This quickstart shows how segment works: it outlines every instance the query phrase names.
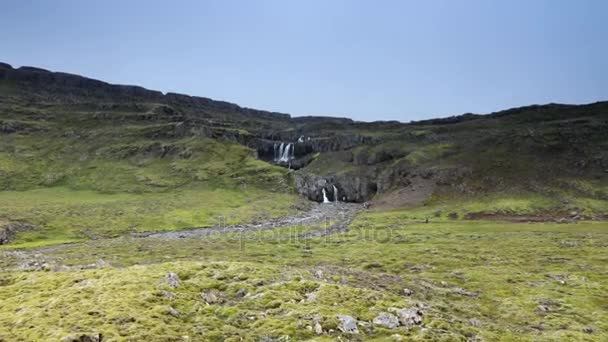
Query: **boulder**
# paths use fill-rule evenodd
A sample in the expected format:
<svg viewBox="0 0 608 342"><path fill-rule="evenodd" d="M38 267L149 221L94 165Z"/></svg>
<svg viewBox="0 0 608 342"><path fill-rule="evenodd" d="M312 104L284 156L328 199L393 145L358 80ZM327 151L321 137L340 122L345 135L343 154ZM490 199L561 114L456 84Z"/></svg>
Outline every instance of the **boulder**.
<svg viewBox="0 0 608 342"><path fill-rule="evenodd" d="M210 305L213 304L217 303L219 302L218 298L215 293L214 293L210 291L208 292L203 292L201 295L206 303Z"/></svg>
<svg viewBox="0 0 608 342"><path fill-rule="evenodd" d="M165 278L166 283L172 288L175 288L179 287L180 283L180 279L178 275L175 273L171 272L166 275Z"/></svg>
<svg viewBox="0 0 608 342"><path fill-rule="evenodd" d="M422 323L423 315L422 310L416 306L411 308L395 309L390 310L396 314L398 318L401 325L407 328L413 327Z"/></svg>
<svg viewBox="0 0 608 342"><path fill-rule="evenodd" d="M358 334L359 332L358 328L357 327L357 321L352 316L346 315L337 315L337 317L340 321L340 323L338 327L339 330L346 333L351 333Z"/></svg>
<svg viewBox="0 0 608 342"><path fill-rule="evenodd" d="M380 313L380 314L373 319L373 323L377 325L380 325L385 327L391 329L398 327L400 322L398 318L394 315L389 313L383 312Z"/></svg>

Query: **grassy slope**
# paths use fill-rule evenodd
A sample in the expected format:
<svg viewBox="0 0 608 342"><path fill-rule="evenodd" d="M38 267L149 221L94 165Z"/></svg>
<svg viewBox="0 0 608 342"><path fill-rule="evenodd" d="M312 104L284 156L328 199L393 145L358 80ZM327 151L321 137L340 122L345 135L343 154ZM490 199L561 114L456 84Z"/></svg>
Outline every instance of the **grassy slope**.
<svg viewBox="0 0 608 342"><path fill-rule="evenodd" d="M9 340L53 338L80 332L102 332L111 340L145 339L150 340L216 339L257 340L264 336L277 338L288 336L296 340L315 338L307 328L317 315L326 331L337 328L335 314L348 314L367 322L390 307L408 307L421 302L431 307L424 319L424 327L411 330L378 328L372 332L361 328L361 334L347 338L385 340L396 334L418 340L458 340L469 338L509 341L602 340L608 338L607 290L608 278L604 265L608 260L603 252L608 243L608 225L603 223L555 224L521 224L474 221L441 221L425 224L412 221L410 211L366 213L355 220L349 233L308 240L277 240L267 233L253 236L219 236L209 239L159 241L124 239L88 242L84 245L50 252L50 256L70 265L93 263L100 259L125 268L108 268L86 271L42 272L5 272L1 274L0 299L7 310L0 325L0 336ZM167 272L178 272L184 285L174 290L162 284ZM205 306L199 293L214 290L223 302ZM18 255L6 254L3 263L6 267L18 262ZM162 289L176 293L177 299L168 301L159 294ZM300 303L308 293L316 293L317 301ZM178 318L168 315L169 305L182 313ZM240 299L235 293L243 287L250 295ZM318 340L338 338L341 332L335 331ZM402 288L413 289L411 298L402 295ZM480 296L472 297L460 292L459 288ZM539 305L548 305L549 311L540 311ZM314 276L317 270L323 270L321 279ZM594 329L592 335L582 331L589 327ZM166 257L179 262L165 263ZM159 262L150 266L135 265Z"/></svg>
<svg viewBox="0 0 608 342"><path fill-rule="evenodd" d="M608 174L599 164L598 160L607 158L608 142L606 135L607 122L606 105L590 106L566 113L546 111L539 114L533 111L526 111L501 117L486 118L446 125L421 125L388 127L381 137L386 140L371 146L360 146L347 151L321 153L304 171L320 175L343 174L354 177L365 174L382 180L382 175L398 169L406 173L424 169L461 171L463 175L460 179L451 179L449 184L441 184L418 211L431 215L440 210L445 214L451 211L459 214L478 213L516 215L527 215L545 212L564 212L577 211L589 217L608 217ZM363 131L367 136L372 132Z"/></svg>
<svg viewBox="0 0 608 342"><path fill-rule="evenodd" d="M22 247L69 242L89 238L109 237L135 231L167 230L198 226L207 226L216 224L220 215L227 224L287 214L297 199L291 192L287 171L255 159L251 150L237 144L198 137L148 137L149 132L163 131L165 125L152 122L97 120L92 119L95 111L89 108L52 106L11 109L23 111L22 117L38 117L36 130L0 135L0 190L0 217L5 221L27 222L39 226L40 230L18 234L14 247ZM122 112L119 107L112 115L136 115ZM6 108L5 117L11 117L11 111Z"/></svg>

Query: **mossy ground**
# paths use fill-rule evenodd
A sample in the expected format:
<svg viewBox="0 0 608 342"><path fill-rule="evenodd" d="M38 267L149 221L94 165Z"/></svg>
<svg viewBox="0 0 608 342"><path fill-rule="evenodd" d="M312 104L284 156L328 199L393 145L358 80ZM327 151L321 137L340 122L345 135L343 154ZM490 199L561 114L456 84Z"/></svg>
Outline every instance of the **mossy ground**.
<svg viewBox="0 0 608 342"><path fill-rule="evenodd" d="M356 219L347 233L312 239L285 239L286 229L273 235L268 232L260 235L221 235L205 239L119 239L94 241L46 252L46 257L66 265L84 265L102 259L114 266L94 270L50 272L3 272L0 293L6 314L2 315L0 336L8 340L37 340L44 336L51 339L79 332L102 332L110 340L189 340L221 340L226 338L256 340L266 337L296 340L346 340L386 340L397 334L413 340L458 340L475 339L508 341L603 340L608 338L607 256L608 224L599 222L583 222L576 224L535 223L531 224L456 220L432 221L428 224L412 221L409 211L365 213ZM390 307L409 307L418 303L430 306L422 326L411 330L378 328L373 331L362 327L359 335L343 334L336 330L336 314L347 314L366 322ZM173 290L162 284L167 272L176 272L184 284ZM200 296L200 292L213 290L223 302L206 305ZM318 317L327 333L318 337L308 329ZM14 267L20 261L12 252L6 252L2 267ZM170 301L159 294L161 290L172 291L178 298ZM241 287L251 294L242 298L235 294ZM181 313L176 317L169 315L169 305ZM307 293L316 293L316 301L306 301ZM403 296L403 288L413 289L413 296Z"/></svg>

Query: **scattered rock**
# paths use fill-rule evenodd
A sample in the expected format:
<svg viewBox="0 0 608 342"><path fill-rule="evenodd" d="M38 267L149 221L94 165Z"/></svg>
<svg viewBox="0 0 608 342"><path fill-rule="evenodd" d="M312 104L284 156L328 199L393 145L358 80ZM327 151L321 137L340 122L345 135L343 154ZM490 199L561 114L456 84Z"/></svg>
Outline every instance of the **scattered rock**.
<svg viewBox="0 0 608 342"><path fill-rule="evenodd" d="M175 288L179 287L180 283L180 281L179 276L175 273L171 273L173 272L169 273L165 276L165 279L167 283L171 288Z"/></svg>
<svg viewBox="0 0 608 342"><path fill-rule="evenodd" d="M403 288L403 294L406 296L411 296L413 293L413 291L409 289L405 288L404 290Z"/></svg>
<svg viewBox="0 0 608 342"><path fill-rule="evenodd" d="M324 274L322 270L317 270L315 271L314 272L314 276L319 279L322 279Z"/></svg>
<svg viewBox="0 0 608 342"><path fill-rule="evenodd" d="M100 332L99 334L92 334L72 335L64 337L61 341L64 342L102 342L103 336Z"/></svg>
<svg viewBox="0 0 608 342"><path fill-rule="evenodd" d="M338 327L339 330L346 333L355 333L355 334L359 333L359 331L357 327L357 322L352 316L346 315L337 315L337 317L340 321L340 323Z"/></svg>
<svg viewBox="0 0 608 342"><path fill-rule="evenodd" d="M468 321L471 326L476 327L480 327L482 324L483 323L479 320L475 318L471 318L473 319L469 319L469 321Z"/></svg>
<svg viewBox="0 0 608 342"><path fill-rule="evenodd" d="M245 297L248 293L247 289L241 288L236 292L235 296L240 298Z"/></svg>
<svg viewBox="0 0 608 342"><path fill-rule="evenodd" d="M314 331L316 335L320 335L323 334L323 329L320 323L319 322L315 322L314 327Z"/></svg>
<svg viewBox="0 0 608 342"><path fill-rule="evenodd" d="M389 313L383 312L381 312L378 316L373 319L373 323L379 325L383 326L387 328L391 329L395 328L399 326L399 319L394 315Z"/></svg>
<svg viewBox="0 0 608 342"><path fill-rule="evenodd" d="M566 279L570 278L568 274L547 274L546 276L550 278L555 280L558 284L562 285L566 285Z"/></svg>
<svg viewBox="0 0 608 342"><path fill-rule="evenodd" d="M400 309L390 308L389 311L395 312L400 322L404 327L409 328L413 327L413 326L421 324L423 317L422 309L417 307L409 308Z"/></svg>
<svg viewBox="0 0 608 342"><path fill-rule="evenodd" d="M477 292L471 292L464 289L460 287L454 287L451 289L454 293L468 297L474 298L479 297L480 294Z"/></svg>
<svg viewBox="0 0 608 342"><path fill-rule="evenodd" d="M585 327L584 329L583 327L583 332L588 333L586 334L591 334L595 332L595 329L592 327Z"/></svg>
<svg viewBox="0 0 608 342"><path fill-rule="evenodd" d="M550 307L547 305L538 305L537 307L540 312L546 312L550 311Z"/></svg>
<svg viewBox="0 0 608 342"><path fill-rule="evenodd" d="M173 300L177 297L173 293L168 291L162 290L160 293L162 297L163 297L169 300Z"/></svg>
<svg viewBox="0 0 608 342"><path fill-rule="evenodd" d="M314 292L310 293L308 293L305 295L306 299L304 299L308 302L315 302L317 299L317 294Z"/></svg>
<svg viewBox="0 0 608 342"><path fill-rule="evenodd" d="M212 305L210 304L215 304L219 302L219 300L217 296L214 292L210 291L208 292L203 292L201 295L207 304Z"/></svg>
<svg viewBox="0 0 608 342"><path fill-rule="evenodd" d="M167 314L172 316L174 317L178 317L180 316L180 312L172 307L169 307L168 312L167 310Z"/></svg>

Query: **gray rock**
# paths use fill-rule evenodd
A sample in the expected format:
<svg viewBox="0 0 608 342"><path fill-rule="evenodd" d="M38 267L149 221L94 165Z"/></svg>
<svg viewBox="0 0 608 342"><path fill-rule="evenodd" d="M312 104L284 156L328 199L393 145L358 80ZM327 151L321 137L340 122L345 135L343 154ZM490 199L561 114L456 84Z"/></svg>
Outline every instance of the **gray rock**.
<svg viewBox="0 0 608 342"><path fill-rule="evenodd" d="M339 330L346 333L352 333L356 334L360 333L357 327L357 322L352 316L346 315L337 315L337 317L340 321L340 323L338 327Z"/></svg>
<svg viewBox="0 0 608 342"><path fill-rule="evenodd" d="M413 291L409 289L405 288L404 290L403 288L403 294L406 296L411 296L413 293Z"/></svg>
<svg viewBox="0 0 608 342"><path fill-rule="evenodd" d="M416 306L411 308L397 309L393 309L397 316L401 325L407 328L410 328L416 325L420 325L422 323L423 315L422 310Z"/></svg>
<svg viewBox="0 0 608 342"><path fill-rule="evenodd" d="M179 287L180 283L180 281L179 277L176 273L170 272L172 273L168 273L165 277L165 279L167 283L170 287L175 288Z"/></svg>
<svg viewBox="0 0 608 342"><path fill-rule="evenodd" d="M248 293L247 289L241 288L236 292L235 296L240 298L245 297Z"/></svg>
<svg viewBox="0 0 608 342"><path fill-rule="evenodd" d="M314 325L314 331L316 335L320 335L323 334L323 329L320 323L318 322L317 321Z"/></svg>
<svg viewBox="0 0 608 342"><path fill-rule="evenodd" d="M399 319L394 315L389 313L383 312L381 312L378 316L373 319L373 323L377 325L380 325L385 327L391 329L395 328L399 326Z"/></svg>
<svg viewBox="0 0 608 342"><path fill-rule="evenodd" d="M469 324L474 327L479 327L483 324L482 323L479 319L473 318L471 319L469 319Z"/></svg>
<svg viewBox="0 0 608 342"><path fill-rule="evenodd" d="M102 334L76 334L74 335L70 335L65 337L60 341L65 342L102 342L103 336Z"/></svg>
<svg viewBox="0 0 608 342"><path fill-rule="evenodd" d="M161 292L161 296L169 300L174 300L176 297L173 293L168 291L162 290Z"/></svg>
<svg viewBox="0 0 608 342"><path fill-rule="evenodd" d="M203 292L201 295L207 304L214 304L219 302L217 301L219 301L217 297L214 293L210 291L211 292Z"/></svg>
<svg viewBox="0 0 608 342"><path fill-rule="evenodd" d="M588 334L593 334L595 331L596 330L592 327L585 327L584 329L583 327L583 332L587 333Z"/></svg>
<svg viewBox="0 0 608 342"><path fill-rule="evenodd" d="M172 307L169 307L168 312L167 310L167 314L174 317L178 317L180 316L180 312Z"/></svg>
<svg viewBox="0 0 608 342"><path fill-rule="evenodd" d="M305 298L306 302L315 302L317 299L317 294L314 292L311 293L308 293L305 295L306 299Z"/></svg>

